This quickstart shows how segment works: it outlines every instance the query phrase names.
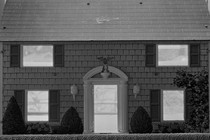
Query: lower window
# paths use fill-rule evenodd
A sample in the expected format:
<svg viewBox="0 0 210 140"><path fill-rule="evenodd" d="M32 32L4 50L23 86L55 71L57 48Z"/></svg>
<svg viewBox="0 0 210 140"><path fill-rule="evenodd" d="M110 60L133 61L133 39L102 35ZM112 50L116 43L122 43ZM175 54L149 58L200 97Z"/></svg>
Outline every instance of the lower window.
<svg viewBox="0 0 210 140"><path fill-rule="evenodd" d="M27 121L49 121L49 91L29 91L31 90L27 91L27 102L26 100L27 106L27 111L26 115Z"/></svg>
<svg viewBox="0 0 210 140"><path fill-rule="evenodd" d="M162 95L162 120L165 121L184 121L184 91L182 90L163 90Z"/></svg>

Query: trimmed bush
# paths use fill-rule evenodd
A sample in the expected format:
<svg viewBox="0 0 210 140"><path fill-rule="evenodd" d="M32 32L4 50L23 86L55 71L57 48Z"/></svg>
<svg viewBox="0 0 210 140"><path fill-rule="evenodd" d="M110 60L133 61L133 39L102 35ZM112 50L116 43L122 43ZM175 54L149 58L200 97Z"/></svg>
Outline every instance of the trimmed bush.
<svg viewBox="0 0 210 140"><path fill-rule="evenodd" d="M51 131L49 124L45 123L41 123L38 122L34 123L27 123L26 125L27 131L26 129L27 133L28 134L49 134Z"/></svg>
<svg viewBox="0 0 210 140"><path fill-rule="evenodd" d="M78 113L74 107L70 107L66 112L63 117L61 123L61 125L57 133L64 134L82 134L83 132L83 126L81 118L80 118Z"/></svg>
<svg viewBox="0 0 210 140"><path fill-rule="evenodd" d="M153 129L152 122L150 117L144 108L140 106L134 113L131 119L130 124L131 129L132 133L151 133Z"/></svg>
<svg viewBox="0 0 210 140"><path fill-rule="evenodd" d="M14 96L13 95L10 99L5 112L3 118L3 134L24 134L26 133L25 124L23 119L21 110L20 109Z"/></svg>

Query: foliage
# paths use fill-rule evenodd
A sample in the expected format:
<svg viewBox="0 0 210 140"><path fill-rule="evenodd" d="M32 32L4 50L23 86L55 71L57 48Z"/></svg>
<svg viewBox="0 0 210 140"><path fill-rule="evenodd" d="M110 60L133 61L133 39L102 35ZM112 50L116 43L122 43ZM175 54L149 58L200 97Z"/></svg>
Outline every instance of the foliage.
<svg viewBox="0 0 210 140"><path fill-rule="evenodd" d="M16 100L14 96L13 95L10 99L5 112L3 118L3 134L24 134L25 132L25 125L22 115L22 113L19 106L18 105Z"/></svg>
<svg viewBox="0 0 210 140"><path fill-rule="evenodd" d="M131 129L132 133L151 133L153 129L152 123L151 119L149 115L145 109L142 107L140 105L134 113L131 119L130 124Z"/></svg>
<svg viewBox="0 0 210 140"><path fill-rule="evenodd" d="M197 134L199 133L193 134L194 133L180 134L169 134L165 133L167 134L155 134L133 135L127 134L119 135L121 134L103 135L104 134L98 135L49 135L45 136L41 135L16 135L12 136L4 135L0 136L0 139L3 140L209 140L209 135L208 133L202 134Z"/></svg>
<svg viewBox="0 0 210 140"><path fill-rule="evenodd" d="M208 129L209 119L209 115L208 110L209 112L208 99L208 72L204 70L201 71L196 73L191 73L184 70L181 70L177 71L177 74L172 83L178 87L187 89L186 90L186 92L191 93L189 97L191 107L192 107L189 120L187 122L188 125L192 127L195 131L199 132L203 132Z"/></svg>
<svg viewBox="0 0 210 140"><path fill-rule="evenodd" d="M49 124L45 123L33 122L35 123L28 123L26 124L27 134L49 134L51 132Z"/></svg>
<svg viewBox="0 0 210 140"><path fill-rule="evenodd" d="M61 121L61 125L58 131L57 132L57 133L66 134L82 134L83 132L83 126L81 118L80 118L78 113L74 107L70 107L66 112L63 117Z"/></svg>
<svg viewBox="0 0 210 140"><path fill-rule="evenodd" d="M63 127L59 126L52 126L51 129L52 129L52 133L50 134L68 134L67 129Z"/></svg>
<svg viewBox="0 0 210 140"><path fill-rule="evenodd" d="M158 126L157 129L154 130L155 133L187 133L192 132L192 131L186 123L178 122L180 123L176 122L160 122L162 123L158 123L157 126Z"/></svg>

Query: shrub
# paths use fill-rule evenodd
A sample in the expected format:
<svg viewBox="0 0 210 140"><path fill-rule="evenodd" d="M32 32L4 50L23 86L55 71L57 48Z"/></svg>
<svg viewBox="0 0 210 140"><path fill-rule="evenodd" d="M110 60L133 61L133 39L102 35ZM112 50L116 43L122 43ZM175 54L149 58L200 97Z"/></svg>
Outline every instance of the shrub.
<svg viewBox="0 0 210 140"><path fill-rule="evenodd" d="M190 95L188 98L189 98L191 107L190 116L189 120L187 120L187 124L196 132L205 132L208 130L209 124L209 104L208 98L209 100L208 93L208 72L204 70L200 71L196 73L191 73L184 70L180 70L176 72L178 73L174 79L173 84L181 88L186 88L186 91L191 94Z"/></svg>
<svg viewBox="0 0 210 140"><path fill-rule="evenodd" d="M49 134L51 131L49 124L45 123L41 123L37 122L35 123L28 123L26 124L27 134Z"/></svg>
<svg viewBox="0 0 210 140"><path fill-rule="evenodd" d="M68 134L68 132L66 128L59 126L53 126L51 127L52 129L52 134Z"/></svg>
<svg viewBox="0 0 210 140"><path fill-rule="evenodd" d="M144 108L140 106L134 113L131 119L130 124L131 129L132 133L151 133L153 129L152 122L150 117Z"/></svg>
<svg viewBox="0 0 210 140"><path fill-rule="evenodd" d="M20 109L14 96L13 95L10 99L5 112L3 118L3 134L24 134L26 132L25 129L25 124L23 119L21 110Z"/></svg>
<svg viewBox="0 0 210 140"><path fill-rule="evenodd" d="M187 125L184 123L180 123L172 122L170 123L162 123L158 124L158 130L155 131L158 131L160 133L184 133L188 131L189 133L189 130L187 130Z"/></svg>
<svg viewBox="0 0 210 140"><path fill-rule="evenodd" d="M83 126L81 118L80 118L78 113L74 107L70 107L66 112L63 117L61 121L61 125L58 131L58 133L65 134L65 133L68 134L82 134L83 132Z"/></svg>

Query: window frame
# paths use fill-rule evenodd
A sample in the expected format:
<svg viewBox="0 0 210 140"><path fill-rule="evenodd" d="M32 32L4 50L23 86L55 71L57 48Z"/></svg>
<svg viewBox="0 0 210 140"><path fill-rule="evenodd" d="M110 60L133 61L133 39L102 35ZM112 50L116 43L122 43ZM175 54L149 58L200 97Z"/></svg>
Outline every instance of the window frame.
<svg viewBox="0 0 210 140"><path fill-rule="evenodd" d="M46 122L50 122L50 115L49 117L50 113L49 115L50 107L49 109L50 105L50 101L49 103L50 98L49 100L49 94L50 90L46 90L42 89L43 90L36 89L38 90L34 89L32 90L28 89L26 90L25 91L25 119L24 120L29 123L40 122L45 123ZM47 91L48 93L48 121L28 121L28 91Z"/></svg>
<svg viewBox="0 0 210 140"><path fill-rule="evenodd" d="M55 67L54 64L55 59L54 58L54 44L21 44L20 47L20 67L25 68L41 68L39 67L43 68L41 67L46 68L51 68ZM23 47L26 46L52 46L52 56L53 54L52 62L52 66L24 66L23 63Z"/></svg>
<svg viewBox="0 0 210 140"><path fill-rule="evenodd" d="M185 122L186 120L186 99L185 101L186 98L185 89L181 89L183 88L179 89L161 89L160 98L160 114L161 112L160 117L161 118L160 121L163 122ZM184 113L183 111L184 117L183 115L184 119L185 120L163 120L163 114L164 116L163 111L163 91L183 91L183 97L184 95L183 103L184 107L183 105L184 109L183 107Z"/></svg>
<svg viewBox="0 0 210 140"><path fill-rule="evenodd" d="M177 44L156 44L156 67L190 67L190 45L188 44L179 44L181 43ZM178 45L186 45L187 47L187 51L188 57L187 55L188 60L187 63L189 64L185 65L163 65L165 66L158 65L158 60L159 62L158 57L159 55L158 50L158 46L160 45L171 45L169 46Z"/></svg>

